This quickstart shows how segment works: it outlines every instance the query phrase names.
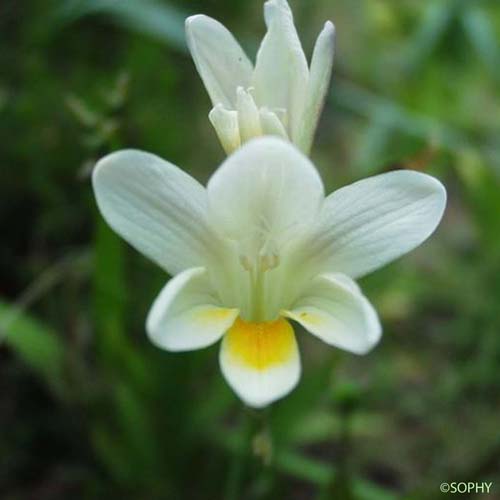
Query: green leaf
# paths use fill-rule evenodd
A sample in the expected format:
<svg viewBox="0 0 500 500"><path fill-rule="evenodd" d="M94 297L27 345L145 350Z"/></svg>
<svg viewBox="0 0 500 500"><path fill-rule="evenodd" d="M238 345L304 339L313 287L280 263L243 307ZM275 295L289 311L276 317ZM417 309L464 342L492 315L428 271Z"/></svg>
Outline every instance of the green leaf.
<svg viewBox="0 0 500 500"><path fill-rule="evenodd" d="M187 16L182 12L170 5L149 0L68 0L56 13L56 21L63 25L68 25L88 15L101 14L107 15L117 23L129 29L167 43L171 47L181 51L187 51L184 33L184 20Z"/></svg>
<svg viewBox="0 0 500 500"><path fill-rule="evenodd" d="M416 34L412 37L404 55L406 70L412 73L418 71L424 63L430 56L432 52L439 43L449 26L451 20L455 11L456 1L440 2L430 3L426 9L422 20L419 24L420 27Z"/></svg>
<svg viewBox="0 0 500 500"><path fill-rule="evenodd" d="M483 9L477 8L471 8L464 11L462 18L462 22L471 43L479 56L490 70L495 77L500 78L500 45L491 18Z"/></svg>
<svg viewBox="0 0 500 500"><path fill-rule="evenodd" d="M126 286L124 271L124 246L122 241L109 227L99 214L96 214L96 228L94 262L94 303L96 326L100 336L98 340L103 351L113 357L120 348L123 336L126 332L124 314L125 314Z"/></svg>
<svg viewBox="0 0 500 500"><path fill-rule="evenodd" d="M411 136L427 142L431 139L436 144L449 151L453 152L457 149L466 146L472 147L469 138L464 134L433 117L415 113L404 106L393 100L376 94L348 81L338 79L331 95L333 102L343 108L372 120L377 126L393 128Z"/></svg>
<svg viewBox="0 0 500 500"><path fill-rule="evenodd" d="M34 319L17 307L0 300L0 341L3 340L32 370L41 375L52 388L58 392L62 390L65 361L65 350L62 342L55 332L38 320Z"/></svg>

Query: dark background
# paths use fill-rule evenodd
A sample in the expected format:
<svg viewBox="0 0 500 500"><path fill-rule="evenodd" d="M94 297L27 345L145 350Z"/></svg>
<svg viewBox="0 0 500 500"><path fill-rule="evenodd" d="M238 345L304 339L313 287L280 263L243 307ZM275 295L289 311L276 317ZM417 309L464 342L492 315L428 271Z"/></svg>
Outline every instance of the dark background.
<svg viewBox="0 0 500 500"><path fill-rule="evenodd" d="M440 498L439 485L445 481L494 481L490 498L500 498L500 42L500 6L497 0L312 0L291 2L307 56L326 18L334 21L338 33L333 83L312 154L329 191L363 177L396 168L414 168L439 177L448 189L449 201L444 220L431 240L409 255L360 282L381 315L385 336L369 356L359 357L330 348L299 332L305 372L298 389L262 416L249 415L223 381L217 365L217 347L179 355L156 350L145 337L144 324L148 308L168 277L109 231L96 209L89 178L95 159L120 147L137 147L167 158L204 182L225 157L207 119L210 103L185 46L182 22L187 15L203 12L225 23L253 57L264 30L261 2L240 0L155 2L142 0L30 1L3 0L0 4L0 492L1 500L96 499L357 499L372 500ZM271 440L273 445L271 465L261 463Z"/></svg>

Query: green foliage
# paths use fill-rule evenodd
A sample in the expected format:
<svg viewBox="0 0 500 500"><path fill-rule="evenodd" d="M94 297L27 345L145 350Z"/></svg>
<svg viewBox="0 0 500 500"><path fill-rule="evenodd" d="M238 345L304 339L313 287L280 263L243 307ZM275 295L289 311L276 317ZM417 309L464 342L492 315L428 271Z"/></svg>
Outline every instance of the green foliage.
<svg viewBox="0 0 500 500"><path fill-rule="evenodd" d="M96 158L123 146L155 151L205 181L224 157L207 119L209 101L185 48L183 25L186 14L201 12L224 21L253 54L264 28L260 2L127 0L32 0L28 5L9 0L0 6L0 123L1 203L0 402L0 436L0 497L10 499L118 498L123 499L353 499L374 500L438 498L441 481L490 481L500 484L498 436L500 344L500 139L500 8L496 0L361 0L291 1L307 53L324 20L331 17L337 28L337 54L333 84L312 154L329 189L394 168L411 168L438 175L447 186L449 201L446 217L434 238L412 254L360 282L380 313L385 332L382 342L368 357L356 357L330 349L299 331L304 373L297 390L262 414L243 409L218 372L216 347L193 353L171 354L156 349L145 337L144 323L148 308L168 277L131 249L108 228L95 208L89 176Z"/></svg>

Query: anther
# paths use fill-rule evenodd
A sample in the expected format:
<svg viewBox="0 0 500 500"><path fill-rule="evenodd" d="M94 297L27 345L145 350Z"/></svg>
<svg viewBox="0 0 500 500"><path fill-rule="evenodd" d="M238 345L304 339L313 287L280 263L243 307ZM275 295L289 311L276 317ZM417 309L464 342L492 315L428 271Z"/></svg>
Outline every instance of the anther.
<svg viewBox="0 0 500 500"><path fill-rule="evenodd" d="M253 269L253 264L251 260L245 255L240 255L239 259L242 266L246 271L252 271Z"/></svg>
<svg viewBox="0 0 500 500"><path fill-rule="evenodd" d="M279 264L279 255L278 255L274 253L270 254L260 255L260 269L265 272L266 271L276 268Z"/></svg>

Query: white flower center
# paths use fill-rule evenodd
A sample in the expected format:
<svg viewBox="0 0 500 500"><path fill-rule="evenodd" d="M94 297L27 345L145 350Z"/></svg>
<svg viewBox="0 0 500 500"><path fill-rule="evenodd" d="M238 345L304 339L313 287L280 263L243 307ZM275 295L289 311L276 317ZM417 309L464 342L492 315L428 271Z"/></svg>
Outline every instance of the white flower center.
<svg viewBox="0 0 500 500"><path fill-rule="evenodd" d="M286 277L286 270L283 264L288 252L293 236L294 230L297 231L297 225L293 224L285 230L277 231L274 224L262 215L258 224L243 237L239 236L236 240L235 252L238 264L236 267L232 279L237 283L238 297L234 306L240 309L242 318L247 321L259 322L264 321L274 321L279 315L279 311L287 305L283 303L289 292L285 286L280 286Z"/></svg>
<svg viewBox="0 0 500 500"><path fill-rule="evenodd" d="M246 271L257 271L264 272L279 266L279 248L273 236L273 228L271 223L262 215L259 225L248 235L248 239L240 243L240 263Z"/></svg>

